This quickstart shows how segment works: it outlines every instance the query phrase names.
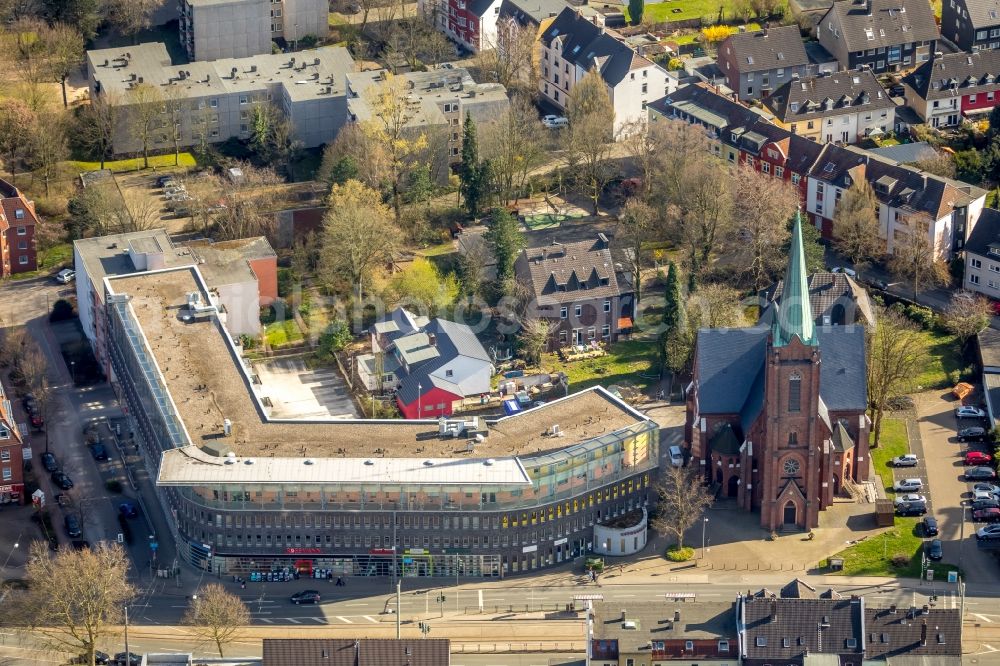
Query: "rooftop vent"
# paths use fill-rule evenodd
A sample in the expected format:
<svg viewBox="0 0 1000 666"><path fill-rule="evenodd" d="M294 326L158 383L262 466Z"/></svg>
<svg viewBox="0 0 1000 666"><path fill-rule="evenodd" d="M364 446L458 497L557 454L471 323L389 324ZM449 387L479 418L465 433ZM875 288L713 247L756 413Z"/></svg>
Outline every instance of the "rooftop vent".
<svg viewBox="0 0 1000 666"><path fill-rule="evenodd" d="M236 461L236 454L231 451L226 454L225 464L234 464Z"/></svg>
<svg viewBox="0 0 1000 666"><path fill-rule="evenodd" d="M366 466L370 466L374 465L374 463L371 459L367 459L364 463Z"/></svg>
<svg viewBox="0 0 1000 666"><path fill-rule="evenodd" d="M483 464L486 466L491 466L495 464L495 459L491 458L489 458L485 460Z"/></svg>
<svg viewBox="0 0 1000 666"><path fill-rule="evenodd" d="M224 436L229 437L232 433L232 423L229 418L225 418L223 424Z"/></svg>
<svg viewBox="0 0 1000 666"><path fill-rule="evenodd" d="M315 462L311 459L305 459L303 462L303 464L308 465L313 465L314 463Z"/></svg>
<svg viewBox="0 0 1000 666"><path fill-rule="evenodd" d="M424 466L433 466L434 464L434 462L430 460L425 460L423 463Z"/></svg>

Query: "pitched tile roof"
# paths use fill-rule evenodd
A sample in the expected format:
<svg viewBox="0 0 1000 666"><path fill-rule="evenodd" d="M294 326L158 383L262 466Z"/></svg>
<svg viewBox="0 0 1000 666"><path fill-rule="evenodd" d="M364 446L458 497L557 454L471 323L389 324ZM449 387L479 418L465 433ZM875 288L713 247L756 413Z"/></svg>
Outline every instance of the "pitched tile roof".
<svg viewBox="0 0 1000 666"><path fill-rule="evenodd" d="M985 49L974 53L951 53L932 58L902 79L903 83L909 86L923 99L932 100L1000 90L1000 51L992 49Z"/></svg>
<svg viewBox="0 0 1000 666"><path fill-rule="evenodd" d="M777 68L790 68L807 65L809 61L798 26L790 25L763 29L759 31L732 34L721 43L718 50L719 54L732 52L734 62L740 72L745 73L770 70Z"/></svg>
<svg viewBox="0 0 1000 666"><path fill-rule="evenodd" d="M16 226L32 226L38 223L34 207L15 186L0 178L0 232Z"/></svg>
<svg viewBox="0 0 1000 666"><path fill-rule="evenodd" d="M832 115L895 108L895 104L887 95L873 73L868 70L835 73L790 80L777 89L762 101L778 118L787 123Z"/></svg>
<svg viewBox="0 0 1000 666"><path fill-rule="evenodd" d="M450 662L450 641L446 639L359 639L263 639L263 666L448 666Z"/></svg>
<svg viewBox="0 0 1000 666"><path fill-rule="evenodd" d="M817 333L822 359L820 378L820 396L830 412L866 410L867 406L867 386L865 344L865 328L861 326L832 326L818 328Z"/></svg>
<svg viewBox="0 0 1000 666"><path fill-rule="evenodd" d="M698 388L699 412L707 414L739 414L748 400L751 388L764 360L769 328L765 327L735 329L702 329L698 331L696 357Z"/></svg>
<svg viewBox="0 0 1000 666"><path fill-rule="evenodd" d="M808 653L831 653L862 656L863 604L862 599L813 599L740 597L740 620L744 627L745 659L771 659L793 661Z"/></svg>
<svg viewBox="0 0 1000 666"><path fill-rule="evenodd" d="M504 18L511 18L522 26L531 25L538 25L548 18L556 16L569 5L565 0L502 0L499 17Z"/></svg>
<svg viewBox="0 0 1000 666"><path fill-rule="evenodd" d="M548 305L617 296L621 294L612 255L606 238L599 237L594 239L563 244L555 243L551 245L523 250L516 261L515 268L518 280L528 285L540 305Z"/></svg>
<svg viewBox="0 0 1000 666"><path fill-rule="evenodd" d="M890 609L865 608L866 659L884 659L898 656L917 657L961 657L962 627L960 609L930 608L925 607L921 609L898 609L894 612ZM941 665L947 662L935 661Z"/></svg>
<svg viewBox="0 0 1000 666"><path fill-rule="evenodd" d="M968 14L969 20L974 28L978 27L993 26L1000 24L1000 1L996 0L967 0L956 4L961 8L964 7Z"/></svg>
<svg viewBox="0 0 1000 666"><path fill-rule="evenodd" d="M965 251L981 255L988 255L991 249L995 249L1000 253L1000 211L990 208L984 208L976 224L973 228L965 245Z"/></svg>
<svg viewBox="0 0 1000 666"><path fill-rule="evenodd" d="M824 322L824 317L831 317L831 324L874 323L874 315L867 291L845 273L817 272L808 277L809 295L814 321L821 326ZM769 317L770 304L781 298L784 284L783 279L760 294L765 308L761 318ZM839 322L833 311L838 304L844 308L843 316Z"/></svg>
<svg viewBox="0 0 1000 666"><path fill-rule="evenodd" d="M837 0L830 8L822 21L832 12L839 20L849 53L892 46L906 43L935 40L939 37L933 12L927 0Z"/></svg>
<svg viewBox="0 0 1000 666"><path fill-rule="evenodd" d="M445 365L461 357L491 365L491 359L471 328L467 325L438 318L432 320L418 332L396 339L395 344L411 370L401 381L398 390L398 395L404 404L410 404L417 400L418 396L434 387L439 388L459 397L464 397L464 392L458 384L432 374Z"/></svg>
<svg viewBox="0 0 1000 666"><path fill-rule="evenodd" d="M574 8L566 6L541 36L542 43L549 47L556 38L562 41L561 58L588 71L596 66L607 85L614 86L621 82L631 69L655 65L651 61L635 53L631 47L624 43L618 33L597 25L583 16Z"/></svg>

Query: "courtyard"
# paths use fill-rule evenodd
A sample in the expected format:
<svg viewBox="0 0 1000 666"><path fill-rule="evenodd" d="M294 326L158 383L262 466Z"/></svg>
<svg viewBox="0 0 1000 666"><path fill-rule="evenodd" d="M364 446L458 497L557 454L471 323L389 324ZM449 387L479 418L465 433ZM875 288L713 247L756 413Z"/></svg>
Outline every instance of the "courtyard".
<svg viewBox="0 0 1000 666"><path fill-rule="evenodd" d="M254 363L253 370L260 382L259 394L270 402L269 417L284 419L352 419L360 416L346 383L335 368L309 368L302 357Z"/></svg>

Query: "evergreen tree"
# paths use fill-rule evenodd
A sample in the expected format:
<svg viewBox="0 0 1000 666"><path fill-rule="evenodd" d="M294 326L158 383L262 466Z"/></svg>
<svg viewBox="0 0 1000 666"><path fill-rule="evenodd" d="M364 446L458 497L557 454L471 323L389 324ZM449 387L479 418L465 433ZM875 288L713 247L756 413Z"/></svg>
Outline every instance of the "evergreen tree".
<svg viewBox="0 0 1000 666"><path fill-rule="evenodd" d="M801 227L804 252L806 263L807 274L825 271L825 248L820 242L821 234L814 224L804 223ZM791 232L783 245L781 251L782 256L788 256L790 252ZM789 233L795 220L794 215L788 222Z"/></svg>
<svg viewBox="0 0 1000 666"><path fill-rule="evenodd" d="M677 266L672 260L669 264L666 281L665 302L663 317L664 330L668 333L675 331L681 324L684 317L684 306Z"/></svg>
<svg viewBox="0 0 1000 666"><path fill-rule="evenodd" d="M629 0L628 4L630 17L632 25L639 25L642 21L644 10L644 0Z"/></svg>
<svg viewBox="0 0 1000 666"><path fill-rule="evenodd" d="M478 217L485 199L489 168L480 161L476 126L469 113L467 113L463 129L463 144L461 154L461 162L459 166L460 190L466 209L472 218Z"/></svg>
<svg viewBox="0 0 1000 666"><path fill-rule="evenodd" d="M670 262L667 275L663 321L663 332L661 338L661 352L664 366L675 374L679 373L686 365L690 352L691 343L684 300L681 288L679 272L675 262Z"/></svg>
<svg viewBox="0 0 1000 666"><path fill-rule="evenodd" d="M494 209L487 224L489 228L484 235L484 239L491 250L496 260L497 280L500 290L504 295L508 295L512 292L515 280L514 271L514 265L518 255L526 244L525 239L518 226L517 222L510 213L502 209Z"/></svg>

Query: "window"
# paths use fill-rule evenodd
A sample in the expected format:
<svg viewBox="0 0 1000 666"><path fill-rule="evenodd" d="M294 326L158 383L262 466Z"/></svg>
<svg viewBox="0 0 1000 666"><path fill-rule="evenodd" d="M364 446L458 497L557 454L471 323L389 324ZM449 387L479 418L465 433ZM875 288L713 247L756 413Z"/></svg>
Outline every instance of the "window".
<svg viewBox="0 0 1000 666"><path fill-rule="evenodd" d="M693 651L694 649L694 642L689 640L685 642L685 651Z"/></svg>
<svg viewBox="0 0 1000 666"><path fill-rule="evenodd" d="M575 308L575 316L579 317L582 313L582 305L576 305Z"/></svg>
<svg viewBox="0 0 1000 666"><path fill-rule="evenodd" d="M12 470L8 467L4 467L2 477L4 481L12 481Z"/></svg>
<svg viewBox="0 0 1000 666"><path fill-rule="evenodd" d="M610 338L610 326L605 324L602 328L601 333L601 338L606 339Z"/></svg>
<svg viewBox="0 0 1000 666"><path fill-rule="evenodd" d="M788 439L788 446L793 447L797 446L797 432L789 432Z"/></svg>
<svg viewBox="0 0 1000 666"><path fill-rule="evenodd" d="M789 378L789 387L788 410L790 412L799 412L801 409L801 376L797 373L793 373Z"/></svg>
<svg viewBox="0 0 1000 666"><path fill-rule="evenodd" d="M21 208L17 208L15 211L15 218L19 220L24 219L25 215L25 211Z"/></svg>
<svg viewBox="0 0 1000 666"><path fill-rule="evenodd" d="M968 99L969 103L975 103L976 99L976 95L975 94L971 94Z"/></svg>
<svg viewBox="0 0 1000 666"><path fill-rule="evenodd" d="M648 84L643 82L641 90L642 94L646 94L648 89Z"/></svg>
<svg viewBox="0 0 1000 666"><path fill-rule="evenodd" d="M605 300L603 305L604 307L604 312L611 312L611 301L609 300Z"/></svg>
<svg viewBox="0 0 1000 666"><path fill-rule="evenodd" d="M979 276L975 274L971 274L969 277L969 282L972 284L979 284L980 280Z"/></svg>
<svg viewBox="0 0 1000 666"><path fill-rule="evenodd" d="M725 640L720 640L718 643L718 652L729 652L729 641Z"/></svg>
<svg viewBox="0 0 1000 666"><path fill-rule="evenodd" d="M975 268L981 268L982 264L981 260L977 258L971 258L970 262L972 267Z"/></svg>
<svg viewBox="0 0 1000 666"><path fill-rule="evenodd" d="M561 307L560 310L560 319L567 319L568 315L568 308L566 307Z"/></svg>
<svg viewBox="0 0 1000 666"><path fill-rule="evenodd" d="M20 254L18 263L21 265L28 265L29 261L29 257L26 255L21 255Z"/></svg>
<svg viewBox="0 0 1000 666"><path fill-rule="evenodd" d="M797 185L800 183L800 178L799 174L795 173L794 172L791 176L791 180L792 184Z"/></svg>
<svg viewBox="0 0 1000 666"><path fill-rule="evenodd" d="M991 263L987 266L989 266L989 270L992 272L1000 272L1000 267L996 264Z"/></svg>
<svg viewBox="0 0 1000 666"><path fill-rule="evenodd" d="M769 162L763 161L762 160L761 166L763 173L768 174L769 174L771 169L770 168L771 166Z"/></svg>
<svg viewBox="0 0 1000 666"><path fill-rule="evenodd" d="M594 340L596 337L596 331L595 327L589 327L588 330L587 334L588 340Z"/></svg>
<svg viewBox="0 0 1000 666"><path fill-rule="evenodd" d="M10 461L10 457L11 458L9 449L4 448L6 449L0 450L0 460L5 462Z"/></svg>
<svg viewBox="0 0 1000 666"><path fill-rule="evenodd" d="M21 236L26 235L27 231L25 226L18 226L16 230L17 235Z"/></svg>
<svg viewBox="0 0 1000 666"><path fill-rule="evenodd" d="M18 249L21 250L27 250L27 241L25 240L21 240L19 241L18 242Z"/></svg>
<svg viewBox="0 0 1000 666"><path fill-rule="evenodd" d="M775 166L774 174L776 178L783 178L784 167L780 166Z"/></svg>

